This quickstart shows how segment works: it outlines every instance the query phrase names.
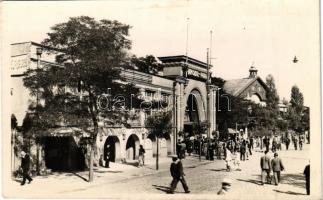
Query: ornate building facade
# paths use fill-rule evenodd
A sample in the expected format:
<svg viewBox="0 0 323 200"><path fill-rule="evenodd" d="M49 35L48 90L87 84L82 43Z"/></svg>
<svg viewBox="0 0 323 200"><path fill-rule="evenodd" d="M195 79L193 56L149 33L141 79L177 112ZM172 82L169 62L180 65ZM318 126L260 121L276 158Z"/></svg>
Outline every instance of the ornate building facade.
<svg viewBox="0 0 323 200"><path fill-rule="evenodd" d="M157 74L149 74L133 70L122 70L121 75L126 82L131 82L139 89L141 97L147 102L163 100L167 100L168 103L166 108L172 112L172 121L173 127L172 131L160 140L160 156L165 157L176 152L176 142L178 138L178 133L183 132L192 135L192 125L195 123L206 123L208 118L208 136L212 137L211 133L216 130L216 101L217 87L213 85L207 84L207 64L198 60L184 56L158 57L164 69ZM141 144L147 150L145 155L147 159L156 156L157 146L155 138L150 135L149 128L145 127L145 121L148 116L159 111L154 109L146 110L134 110L139 116L131 122L131 127L109 127L101 122L97 140L96 159L97 161L108 153L110 154L109 160L113 162L132 161L138 159L139 147ZM78 136L73 133L78 130L77 127L61 127L50 130L48 135L44 137L45 141L39 150L32 146L30 150L32 155L37 155L47 168L59 170L70 169L81 169L83 165L87 162L84 158L87 153L81 150L82 139L90 136L86 132ZM28 107L32 98L23 84L24 71L29 68L41 67L43 64L50 65L56 65L54 55L41 54L41 56L35 53L37 48L48 48L33 42L12 44L12 53L11 80L12 112L16 117L18 122L18 126L22 126L22 122L28 111ZM59 165L56 163L64 163Z"/></svg>

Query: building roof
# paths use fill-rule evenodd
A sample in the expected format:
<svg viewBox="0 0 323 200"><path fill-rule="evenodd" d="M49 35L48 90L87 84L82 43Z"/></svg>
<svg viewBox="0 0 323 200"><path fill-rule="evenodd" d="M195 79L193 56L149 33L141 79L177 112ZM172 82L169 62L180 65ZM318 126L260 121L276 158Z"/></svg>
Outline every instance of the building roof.
<svg viewBox="0 0 323 200"><path fill-rule="evenodd" d="M257 76L258 77L252 78L247 78L237 79L227 80L224 84L223 88L225 92L233 96L238 96L247 88L253 83L256 81L259 81L262 86L267 90L267 86L266 85L262 80L261 78Z"/></svg>
<svg viewBox="0 0 323 200"><path fill-rule="evenodd" d="M224 84L223 88L225 91L227 93L233 96L237 96L246 88L257 79L255 78L244 78L242 79L237 79L227 80Z"/></svg>
<svg viewBox="0 0 323 200"><path fill-rule="evenodd" d="M187 62L194 65L204 68L207 68L207 63L200 61L196 59L192 58L188 56L182 55L176 55L178 56L174 56L158 57L158 58L162 63L166 63L181 62L185 63L186 62L186 58L187 58ZM212 67L210 64L210 68Z"/></svg>

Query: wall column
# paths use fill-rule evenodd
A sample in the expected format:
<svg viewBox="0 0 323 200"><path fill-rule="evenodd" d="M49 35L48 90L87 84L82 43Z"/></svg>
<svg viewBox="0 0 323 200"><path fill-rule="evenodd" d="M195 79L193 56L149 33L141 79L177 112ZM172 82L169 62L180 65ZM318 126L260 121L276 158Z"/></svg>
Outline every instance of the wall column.
<svg viewBox="0 0 323 200"><path fill-rule="evenodd" d="M142 127L146 126L144 125L145 123L145 115L144 111L140 108L139 109L139 114L140 126ZM145 95L145 90L144 88L140 88L139 90L141 98L142 97L146 96Z"/></svg>
<svg viewBox="0 0 323 200"><path fill-rule="evenodd" d="M209 130L211 135L212 135L212 132L216 130L216 95L217 87L213 85L209 85L209 92L210 90L209 97L209 107L208 105L209 110L206 112L209 112L209 116L210 116L209 120L210 124Z"/></svg>

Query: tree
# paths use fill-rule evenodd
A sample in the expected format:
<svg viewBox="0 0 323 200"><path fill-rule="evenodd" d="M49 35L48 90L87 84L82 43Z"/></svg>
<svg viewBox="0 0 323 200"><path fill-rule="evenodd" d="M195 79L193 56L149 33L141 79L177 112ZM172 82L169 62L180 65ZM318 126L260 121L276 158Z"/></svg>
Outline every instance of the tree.
<svg viewBox="0 0 323 200"><path fill-rule="evenodd" d="M96 140L98 133L99 121L103 120L105 124L110 125L120 124L121 125L127 125L127 120L130 116L128 110L131 105L130 94L137 94L138 90L134 88L132 84L124 84L120 75L120 66L124 66L128 62L127 52L131 47L131 41L127 38L130 26L121 23L117 21L103 20L97 21L93 18L84 16L70 18L67 22L57 24L52 27L46 39L41 43L49 48L43 49L50 53L55 53L56 57L57 65L44 65L38 69L29 69L24 79L24 85L30 90L32 95L37 96L45 100L45 105L35 105L31 106L31 110L36 110L37 116L37 124L38 130L45 130L50 127L65 126L76 126L84 131L90 133L89 182L93 181L93 173L94 151L96 148ZM104 93L108 93L105 98L101 98ZM107 105L109 109L104 106L101 105Z"/></svg>
<svg viewBox="0 0 323 200"><path fill-rule="evenodd" d="M273 75L269 74L266 78L266 84L268 88L268 90L266 94L267 102L267 107L278 111L279 96L278 96L277 92Z"/></svg>
<svg viewBox="0 0 323 200"><path fill-rule="evenodd" d="M157 149L156 164L156 170L160 169L159 168L159 138L161 138L165 136L165 134L169 134L172 128L172 124L171 119L172 121L172 116L171 112L167 111L159 111L152 115L147 118L145 122L145 126L150 129L151 134L156 138Z"/></svg>
<svg viewBox="0 0 323 200"><path fill-rule="evenodd" d="M295 85L294 85L291 90L291 97L290 99L291 107L294 108L297 113L301 113L303 109L303 105L304 101L303 95L300 91L298 87Z"/></svg>
<svg viewBox="0 0 323 200"><path fill-rule="evenodd" d="M133 56L130 61L130 67L131 69L135 69L142 72L150 74L156 74L160 71L162 70L162 66L158 63L154 55L147 55L144 57L139 57Z"/></svg>
<svg viewBox="0 0 323 200"><path fill-rule="evenodd" d="M302 119L304 107L303 102L304 104L304 100L303 95L300 91L298 87L295 85L294 85L291 90L291 94L290 103L291 105L288 110L288 114L289 128L299 133L303 132L305 130L304 123L302 123Z"/></svg>

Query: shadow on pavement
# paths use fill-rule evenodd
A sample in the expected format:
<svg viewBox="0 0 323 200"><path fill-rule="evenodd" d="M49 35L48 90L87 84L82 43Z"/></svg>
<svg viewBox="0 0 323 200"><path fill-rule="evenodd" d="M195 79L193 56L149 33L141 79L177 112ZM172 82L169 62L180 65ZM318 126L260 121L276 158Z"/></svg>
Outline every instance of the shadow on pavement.
<svg viewBox="0 0 323 200"><path fill-rule="evenodd" d="M78 177L87 182L88 182L88 179L85 178L75 172L72 172L72 174Z"/></svg>
<svg viewBox="0 0 323 200"><path fill-rule="evenodd" d="M236 180L241 181L251 183L258 185L262 185L261 181L257 180L250 179L246 180L242 179L238 179Z"/></svg>
<svg viewBox="0 0 323 200"><path fill-rule="evenodd" d="M305 179L304 175L300 173L298 174L283 174L282 172L281 177L281 183L285 184L289 184L300 188L305 188Z"/></svg>
<svg viewBox="0 0 323 200"><path fill-rule="evenodd" d="M287 194L294 195L307 195L305 193L303 193L305 194L291 191L286 191L274 190L275 192Z"/></svg>
<svg viewBox="0 0 323 200"><path fill-rule="evenodd" d="M94 172L97 173L121 173L124 172L119 170L115 171L111 171L106 169L107 170L104 170L94 169Z"/></svg>
<svg viewBox="0 0 323 200"><path fill-rule="evenodd" d="M225 168L221 169L209 169L207 170L218 172L227 171L227 169Z"/></svg>
<svg viewBox="0 0 323 200"><path fill-rule="evenodd" d="M170 187L155 185L151 185L155 187L155 189L162 191L166 193L168 193L170 191Z"/></svg>

